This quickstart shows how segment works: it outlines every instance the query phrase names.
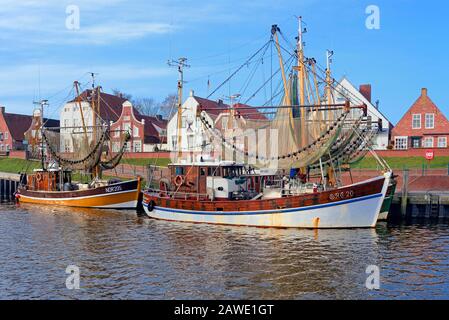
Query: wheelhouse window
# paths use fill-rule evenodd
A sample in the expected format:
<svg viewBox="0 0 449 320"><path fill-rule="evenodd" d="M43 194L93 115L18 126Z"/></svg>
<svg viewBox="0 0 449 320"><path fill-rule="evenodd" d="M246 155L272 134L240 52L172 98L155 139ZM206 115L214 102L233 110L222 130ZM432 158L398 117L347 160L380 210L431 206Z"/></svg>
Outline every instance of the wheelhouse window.
<svg viewBox="0 0 449 320"><path fill-rule="evenodd" d="M425 139L424 137L423 143L423 147L428 148L433 148L434 146L434 141L433 137L426 137Z"/></svg>
<svg viewBox="0 0 449 320"><path fill-rule="evenodd" d="M220 176L220 168L214 167L208 167L207 170L207 176Z"/></svg>
<svg viewBox="0 0 449 320"><path fill-rule="evenodd" d="M175 170L175 175L184 175L184 167L176 167Z"/></svg>
<svg viewBox="0 0 449 320"><path fill-rule="evenodd" d="M398 150L407 150L408 148L408 137L395 137L395 149Z"/></svg>
<svg viewBox="0 0 449 320"><path fill-rule="evenodd" d="M412 129L421 129L421 114L413 114L412 119L413 119L412 122Z"/></svg>
<svg viewBox="0 0 449 320"><path fill-rule="evenodd" d="M434 129L434 121L435 115L433 114L426 114L425 117L425 128L428 129Z"/></svg>
<svg viewBox="0 0 449 320"><path fill-rule="evenodd" d="M438 148L446 148L447 146L447 137L438 137Z"/></svg>

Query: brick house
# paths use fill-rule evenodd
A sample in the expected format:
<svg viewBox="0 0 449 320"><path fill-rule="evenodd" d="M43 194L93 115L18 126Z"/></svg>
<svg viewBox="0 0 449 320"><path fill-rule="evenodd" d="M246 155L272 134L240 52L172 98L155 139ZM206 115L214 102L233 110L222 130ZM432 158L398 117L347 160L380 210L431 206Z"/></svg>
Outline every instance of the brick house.
<svg viewBox="0 0 449 320"><path fill-rule="evenodd" d="M227 126L227 122L229 117L229 105L224 103L221 99L215 101L195 96L193 89L189 96L182 105L181 132L182 139L180 148L182 152L190 152L199 153L210 152L212 153L217 150L209 150L213 146L207 141L208 137L205 133L206 130L197 116L197 111L200 106L208 111L205 112L206 120L215 127L219 128L224 125ZM243 126L248 119L257 120L266 120L266 117L256 109L247 109L248 105L236 104L235 107L237 110L235 114L240 116L236 122L238 127L241 121ZM178 112L176 111L168 122L167 131L168 147L170 151L178 150Z"/></svg>
<svg viewBox="0 0 449 320"><path fill-rule="evenodd" d="M27 115L8 113L5 112L5 107L1 106L0 109L0 154L7 154L11 151L20 150L25 150L24 137L24 133L31 126L32 117Z"/></svg>
<svg viewBox="0 0 449 320"><path fill-rule="evenodd" d="M72 139L73 128L79 128L74 130L81 133L82 121L84 117L84 122L88 132L92 131L94 116L91 103L92 103L93 91L91 90L86 90L79 95L81 101L79 104L76 98L70 101L63 106L60 112L61 134L60 149L66 152L73 152L74 150ZM127 99L102 92L100 92L100 98L99 115L96 116L97 121L96 125L100 125L102 119L106 125L118 120L122 111L122 105ZM83 112L83 117L81 115L80 104Z"/></svg>
<svg viewBox="0 0 449 320"><path fill-rule="evenodd" d="M41 110L37 108L33 113L32 119L29 128L25 131L24 136L27 143L28 158L41 158L41 149L42 137L40 129L42 125ZM57 128L61 125L59 120L43 118L45 128ZM47 153L47 158L49 155ZM45 151L45 145L44 148Z"/></svg>
<svg viewBox="0 0 449 320"><path fill-rule="evenodd" d="M395 150L406 150L424 148L447 148L449 135L449 122L445 116L437 106L429 99L427 88L422 88L421 95L392 130L392 144Z"/></svg>
<svg viewBox="0 0 449 320"><path fill-rule="evenodd" d="M132 105L128 100L122 104L122 110L119 118L114 122L110 122L111 138L111 149L114 154L120 150L122 143L122 137L121 132L128 131L131 135L131 139L128 143L127 147L127 151L136 153L157 151L166 149L167 136L166 132L167 126L167 120L165 120L160 116L151 116L141 115Z"/></svg>
<svg viewBox="0 0 449 320"><path fill-rule="evenodd" d="M39 116L38 125L33 117L35 116L9 113L5 112L5 107L1 106L0 109L0 154L6 155L13 151L26 151L30 141L32 131L35 130L36 126L40 127L40 111L37 109L38 113L33 114ZM47 127L55 126L55 127L59 126L59 121L50 119L44 119Z"/></svg>

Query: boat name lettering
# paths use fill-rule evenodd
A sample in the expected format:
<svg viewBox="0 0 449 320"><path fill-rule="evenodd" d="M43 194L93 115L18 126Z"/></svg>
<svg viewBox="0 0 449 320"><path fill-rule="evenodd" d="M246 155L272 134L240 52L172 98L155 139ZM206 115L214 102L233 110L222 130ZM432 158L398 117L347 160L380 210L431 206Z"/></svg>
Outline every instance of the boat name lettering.
<svg viewBox="0 0 449 320"><path fill-rule="evenodd" d="M352 190L347 190L349 191L344 191L332 193L329 195L329 199L332 201L336 200L340 200L349 199L354 197L354 191Z"/></svg>
<svg viewBox="0 0 449 320"><path fill-rule="evenodd" d="M115 186L111 187L108 187L104 190L108 193L116 192L121 191L122 191L122 186Z"/></svg>

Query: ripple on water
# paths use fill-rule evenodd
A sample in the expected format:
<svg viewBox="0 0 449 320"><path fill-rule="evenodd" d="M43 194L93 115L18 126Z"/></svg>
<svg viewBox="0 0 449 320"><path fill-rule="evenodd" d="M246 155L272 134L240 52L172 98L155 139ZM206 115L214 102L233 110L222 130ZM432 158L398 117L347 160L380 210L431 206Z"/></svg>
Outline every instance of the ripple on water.
<svg viewBox="0 0 449 320"><path fill-rule="evenodd" d="M375 230L322 230L318 231L250 228L187 224L159 221L138 217L132 212L77 210L63 208L3 206L0 210L0 298L105 299L328 299L449 298L449 229L448 224L396 226L381 225ZM80 267L81 274L81 291L70 291L65 288L65 268L72 263ZM381 290L369 291L365 288L366 268L371 263L381 268Z"/></svg>

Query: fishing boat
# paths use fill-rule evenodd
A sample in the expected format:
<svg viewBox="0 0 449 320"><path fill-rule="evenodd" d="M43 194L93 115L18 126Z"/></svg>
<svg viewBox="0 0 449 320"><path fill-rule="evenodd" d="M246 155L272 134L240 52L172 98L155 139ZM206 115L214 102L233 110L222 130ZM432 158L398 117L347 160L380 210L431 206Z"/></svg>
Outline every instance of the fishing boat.
<svg viewBox="0 0 449 320"><path fill-rule="evenodd" d="M145 190L143 194L143 207L149 218L186 222L263 227L324 229L329 228L371 228L376 225L391 179L391 171L383 160L377 157L383 169L378 176L359 183L343 185L339 176L341 165L349 160L347 153L351 148L362 149L370 139L361 137L361 133L366 130L370 134L376 134L370 128L366 105L351 101L349 96L344 103L335 103L333 96L335 80L331 78L330 65L332 54L327 51L327 67L322 78L318 73L315 59L305 58L303 44L303 23L299 17L299 31L297 45L291 56L291 63L297 62L288 73L285 69L286 64L283 58L284 47L280 44L279 37L282 33L277 25L272 25L270 41L239 68L234 74L254 61L262 61L271 43L278 54L282 89L279 105L267 104L255 106L232 104L233 95L230 105L220 104L227 119L221 126L206 115L210 107L200 104L196 110L197 122L201 124L206 136L205 141L215 141L226 150L218 159L206 160L201 157L195 161L183 159L182 152L178 149L178 161L170 166L170 177L156 188ZM180 77L178 83L178 146L181 146L182 132L182 92L184 59L179 66ZM266 117L238 121L243 110L250 114L266 111ZM260 170L269 168L276 169L276 173L265 176L254 172L248 164ZM248 130L257 133L250 137L244 137ZM336 161L338 156L345 154L344 162ZM324 84L324 95L320 91L320 84ZM261 150L276 151L257 153ZM274 102L272 96L268 103Z"/></svg>
<svg viewBox="0 0 449 320"><path fill-rule="evenodd" d="M99 108L101 96L100 87L92 88L92 93L89 100L93 116L91 127L86 125L82 105L77 82L75 82L77 108L81 114L82 127L66 127L45 129L43 124L40 129L40 148L41 168L34 170L32 174L22 174L20 184L16 193L16 200L21 203L74 207L120 209L136 209L141 189L141 177L127 181L121 181L115 178L102 179L102 170L111 169L118 165L126 150L126 143L130 137L129 132L119 132L113 134L121 134L123 144L119 152L111 157L105 158L105 150L110 133L107 126L99 116L100 112ZM61 150L62 140L73 142L73 150ZM81 182L76 182L74 172L81 172L77 179L84 177ZM41 115L43 115L43 107L42 103Z"/></svg>
<svg viewBox="0 0 449 320"><path fill-rule="evenodd" d="M263 193L272 194L272 189L266 186L262 191L249 188L251 180L244 173L244 166L236 164L224 163L198 163L186 165L171 165L171 172L176 172L181 174L172 176L172 181L184 191L170 191L166 189L144 191L143 204L146 214L151 218L174 221L246 226L289 228L370 228L375 227L388 187L391 175L388 171L385 175L356 184L324 191L319 191L312 186L309 190L295 193L294 189L283 186L278 189L278 196L270 196L264 197ZM189 171L187 177L180 173ZM204 193L198 192L202 189Z"/></svg>
<svg viewBox="0 0 449 320"><path fill-rule="evenodd" d="M388 218L393 200L396 191L397 181L393 178L392 177L389 187L387 191L387 194L381 208L379 216L378 221L384 221L388 220Z"/></svg>

